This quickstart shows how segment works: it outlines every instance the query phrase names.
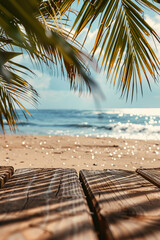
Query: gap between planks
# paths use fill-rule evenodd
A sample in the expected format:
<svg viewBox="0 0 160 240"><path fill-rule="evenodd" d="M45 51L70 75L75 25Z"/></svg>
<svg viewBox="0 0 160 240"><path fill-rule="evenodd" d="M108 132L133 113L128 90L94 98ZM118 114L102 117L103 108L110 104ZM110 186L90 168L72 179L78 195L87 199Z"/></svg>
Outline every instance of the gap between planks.
<svg viewBox="0 0 160 240"><path fill-rule="evenodd" d="M88 197L91 201L99 222L100 223L101 239L123 240L138 239L148 240L155 239L160 239L160 189L155 186L141 176L134 172L123 170L103 170L105 171L81 170L80 173L80 177Z"/></svg>
<svg viewBox="0 0 160 240"><path fill-rule="evenodd" d="M72 239L80 240L89 239L98 240L97 234L96 234L90 213L81 185L76 172L74 169L20 169L15 171L15 173L11 179L7 182L0 192L0 224L1 240L15 239L36 240L44 239L51 240L49 239L60 240L74 240Z"/></svg>
<svg viewBox="0 0 160 240"><path fill-rule="evenodd" d="M160 168L149 168L145 169L137 169L136 172L149 181L155 185L159 187L160 187Z"/></svg>

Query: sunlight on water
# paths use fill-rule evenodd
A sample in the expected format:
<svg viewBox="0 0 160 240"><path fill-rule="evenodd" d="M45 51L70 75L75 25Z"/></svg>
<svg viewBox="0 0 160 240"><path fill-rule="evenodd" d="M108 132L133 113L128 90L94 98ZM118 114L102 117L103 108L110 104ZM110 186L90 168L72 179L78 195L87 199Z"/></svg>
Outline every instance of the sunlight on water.
<svg viewBox="0 0 160 240"><path fill-rule="evenodd" d="M130 116L136 115L143 116L160 116L160 108L124 108L122 109L108 109L103 111L103 113L112 114L119 114L120 117L124 115L122 114L130 114ZM95 112L95 114L101 113L99 112Z"/></svg>
<svg viewBox="0 0 160 240"><path fill-rule="evenodd" d="M106 109L101 111L83 110L31 110L32 117L27 122L22 115L20 115L21 123L23 124L18 124L19 131L18 134L26 134L49 135L65 135L84 136L88 137L92 136L101 137L129 138L134 139L160 139L160 109L151 108L137 109L132 108L128 109ZM6 122L5 125L6 133L10 133Z"/></svg>

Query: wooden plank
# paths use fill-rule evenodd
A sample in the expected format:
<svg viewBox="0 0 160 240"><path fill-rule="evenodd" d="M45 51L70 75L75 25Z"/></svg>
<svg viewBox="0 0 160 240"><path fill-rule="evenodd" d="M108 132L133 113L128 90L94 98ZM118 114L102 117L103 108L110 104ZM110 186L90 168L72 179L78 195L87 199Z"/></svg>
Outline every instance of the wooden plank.
<svg viewBox="0 0 160 240"><path fill-rule="evenodd" d="M15 172L13 177L8 181L0 192L0 226L1 240L6 240L11 239L22 240L27 239L31 240L35 239L42 240L48 239L61 240L68 240L77 239L75 240L90 239L97 240L97 234L95 233L89 209L80 183L75 170L73 169L20 169Z"/></svg>
<svg viewBox="0 0 160 240"><path fill-rule="evenodd" d="M8 179L12 176L14 172L14 168L11 166L0 166L0 188L2 188Z"/></svg>
<svg viewBox="0 0 160 240"><path fill-rule="evenodd" d="M151 240L160 239L160 189L136 173L130 171L120 170L109 170L97 171L82 170L80 173L80 178L83 183L84 188L87 196L92 204L92 206L95 211L98 220L100 224L101 238L103 239L125 240L136 239Z"/></svg>
<svg viewBox="0 0 160 240"><path fill-rule="evenodd" d="M160 187L160 168L150 168L146 169L138 169L135 171L145 178L157 186Z"/></svg>

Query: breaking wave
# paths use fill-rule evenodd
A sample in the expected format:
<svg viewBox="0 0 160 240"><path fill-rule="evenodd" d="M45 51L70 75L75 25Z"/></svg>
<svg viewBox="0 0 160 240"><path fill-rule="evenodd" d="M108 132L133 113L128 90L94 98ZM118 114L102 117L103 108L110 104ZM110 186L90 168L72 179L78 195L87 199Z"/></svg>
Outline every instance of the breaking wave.
<svg viewBox="0 0 160 240"><path fill-rule="evenodd" d="M101 111L81 110L31 110L32 118L29 118L27 122L19 111L20 118L20 122L18 124L18 134L31 134L44 135L48 134L57 135L72 135L87 136L110 137L122 138L143 139L160 139L160 109L109 109ZM6 133L10 133L9 129L7 125L6 121L4 121Z"/></svg>

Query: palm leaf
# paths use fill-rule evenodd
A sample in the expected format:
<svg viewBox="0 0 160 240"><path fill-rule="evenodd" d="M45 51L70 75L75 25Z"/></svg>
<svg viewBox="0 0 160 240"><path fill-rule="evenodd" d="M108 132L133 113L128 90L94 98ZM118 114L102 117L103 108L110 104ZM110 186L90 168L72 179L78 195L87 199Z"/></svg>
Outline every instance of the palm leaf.
<svg viewBox="0 0 160 240"><path fill-rule="evenodd" d="M6 1L0 0L0 79L0 123L4 133L4 120L5 118L11 130L15 130L18 119L18 115L15 107L18 106L27 118L26 113L30 114L21 102L23 100L35 105L38 96L36 92L29 83L18 75L23 73L27 75L30 71L27 67L12 61L12 58L24 52L29 54L31 60L37 64L41 64L44 63L50 66L60 64L63 75L68 77L71 88L77 89L81 92L86 87L87 90L91 91L91 88L96 86L89 74L89 70L86 66L86 61L90 61L90 58L80 50L80 46L78 42L72 43L72 39L67 30L63 30L62 25L67 26L66 22L68 18L62 18L59 8L61 1L44 0L30 0L22 2L21 0L8 0ZM77 76L81 77L81 81L77 80ZM19 50L19 53L15 52L15 48Z"/></svg>
<svg viewBox="0 0 160 240"><path fill-rule="evenodd" d="M17 65L20 69L24 70L28 70L30 72L25 66L17 64L16 62L12 63L11 59L14 57L19 55L19 53L7 52L2 52L2 50L0 56L2 64L0 70L0 124L2 128L3 132L5 132L4 125L4 120L7 120L6 121L9 126L10 130L15 131L19 117L16 108L17 107L22 110L23 114L27 119L26 113L30 115L30 114L23 104L21 102L22 100L26 101L35 106L36 102L37 104L37 99L38 95L37 93L30 84L21 77L16 74L13 70L11 65Z"/></svg>
<svg viewBox="0 0 160 240"><path fill-rule="evenodd" d="M63 33L62 28L58 27L60 25L57 17L58 7L58 1L44 1L32 0L24 1L23 7L20 0L16 0L4 1L0 0L0 26L5 32L6 36L14 41L21 48L26 50L29 54L31 58L35 59L39 62L43 61L46 62L46 60L51 63L60 63L63 73L67 72L67 75L73 84L72 78L76 83L76 76L77 74L82 77L82 85L86 84L88 90L91 90L91 86L93 81L89 75L89 71L85 65L85 61L90 59L86 55L86 60L84 60L84 55L77 46L70 43L71 39L70 37L68 41L68 37L66 33ZM73 69L74 64L74 71L71 75L70 73ZM52 22L52 25L50 21L54 19L56 20ZM43 23L45 18L45 25ZM72 83L71 86L74 87ZM64 67L67 65L67 68ZM49 26L48 21L50 24Z"/></svg>
<svg viewBox="0 0 160 240"><path fill-rule="evenodd" d="M143 15L146 8L155 13L160 15L160 8L155 3L160 1L136 0L138 1L128 0L114 0L116 1L108 0L109 1L103 0L102 1L96 0L86 0L83 4L79 12L73 25L73 29L77 25L74 37L75 38L79 35L82 30L87 26L90 31L95 21L99 21L99 27L95 42L93 43L92 54L93 57L98 47L102 48L97 59L101 60L101 65L107 72L107 79L109 79L121 89L122 95L126 95L127 99L131 89L131 97L133 100L134 89L137 89L138 80L142 92L142 80L144 75L150 88L150 81L151 77L155 82L158 77L160 63L156 54L153 50L148 41L148 37L153 36L160 44L160 38L153 28L144 20ZM61 8L64 13L68 8L67 1L64 0ZM69 7L71 4L75 1L69 1Z"/></svg>

